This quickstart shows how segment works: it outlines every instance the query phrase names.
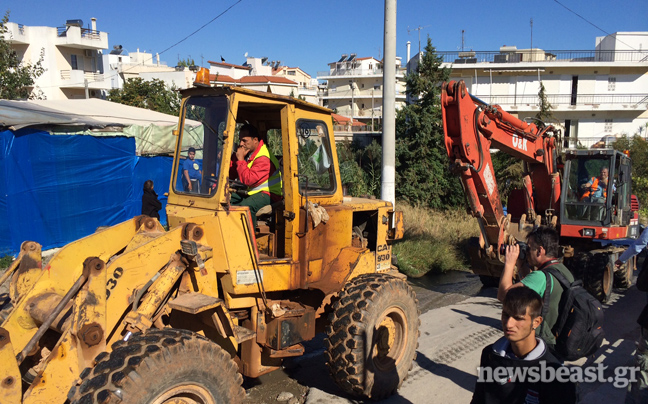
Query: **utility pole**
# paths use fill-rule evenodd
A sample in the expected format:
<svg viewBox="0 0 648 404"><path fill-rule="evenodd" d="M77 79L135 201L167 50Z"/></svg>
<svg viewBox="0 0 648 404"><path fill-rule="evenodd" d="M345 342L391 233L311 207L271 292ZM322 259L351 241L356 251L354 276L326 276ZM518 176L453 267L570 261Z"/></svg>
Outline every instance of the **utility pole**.
<svg viewBox="0 0 648 404"><path fill-rule="evenodd" d="M383 85L383 142L382 147L383 153L381 195L381 199L391 202L395 207L395 107L396 73L396 8L397 4L396 0L385 0L384 31Z"/></svg>

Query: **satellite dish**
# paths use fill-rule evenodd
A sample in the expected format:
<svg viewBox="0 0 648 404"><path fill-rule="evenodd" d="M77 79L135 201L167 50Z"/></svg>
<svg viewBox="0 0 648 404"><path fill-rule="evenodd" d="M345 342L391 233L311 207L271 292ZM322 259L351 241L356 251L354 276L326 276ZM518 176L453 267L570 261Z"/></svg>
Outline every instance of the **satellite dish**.
<svg viewBox="0 0 648 404"><path fill-rule="evenodd" d="M248 58L246 57L248 57L248 52L245 52L244 57Z"/></svg>

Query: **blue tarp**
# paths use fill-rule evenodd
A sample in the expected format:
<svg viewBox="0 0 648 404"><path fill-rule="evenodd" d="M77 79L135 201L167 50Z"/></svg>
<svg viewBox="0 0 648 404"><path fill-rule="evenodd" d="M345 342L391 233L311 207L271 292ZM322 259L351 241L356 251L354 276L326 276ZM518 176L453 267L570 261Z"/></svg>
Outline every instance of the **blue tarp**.
<svg viewBox="0 0 648 404"><path fill-rule="evenodd" d="M52 135L47 132L30 129L24 129L16 132L8 131L0 132L0 255L18 252L22 241L29 240L39 242L45 249L62 246L94 232L97 227L114 225L140 214L142 190L144 180L153 179L158 196L167 192L172 163L171 157L139 157L135 155L135 142L134 138ZM161 222L166 223L166 215L161 211ZM163 210L167 200L162 195Z"/></svg>

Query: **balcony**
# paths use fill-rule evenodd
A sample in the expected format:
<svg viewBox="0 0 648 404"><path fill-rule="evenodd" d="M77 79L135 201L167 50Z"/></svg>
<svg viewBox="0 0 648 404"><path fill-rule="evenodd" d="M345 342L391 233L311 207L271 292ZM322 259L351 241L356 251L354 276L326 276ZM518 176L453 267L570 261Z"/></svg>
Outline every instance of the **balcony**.
<svg viewBox="0 0 648 404"><path fill-rule="evenodd" d="M85 49L89 48L94 49L108 49L108 38L107 33L76 26L57 27L57 38L55 42L56 46L64 46L72 48L78 48Z"/></svg>
<svg viewBox="0 0 648 404"><path fill-rule="evenodd" d="M9 43L13 45L29 45L29 39L25 31L26 31L24 25L10 22L9 21L6 25L7 30L4 36Z"/></svg>
<svg viewBox="0 0 648 404"><path fill-rule="evenodd" d="M479 51L471 52L470 57L465 57L464 52L437 52L438 56L442 57L444 63L453 64L453 68L461 68L463 64L468 68L477 63L488 63L499 64L506 63L510 64L521 63L537 63L544 64L562 62L578 63L587 62L648 62L648 51L598 51L594 50L584 51L575 50L567 51L541 51L536 49L532 50L518 50L510 52L485 52Z"/></svg>
<svg viewBox="0 0 648 404"><path fill-rule="evenodd" d="M75 88L73 89L85 88L86 79L90 89L111 89L110 83L104 80L104 75L100 73L90 72L85 72L81 70L60 70L60 87L63 88Z"/></svg>
<svg viewBox="0 0 648 404"><path fill-rule="evenodd" d="M643 110L648 109L648 97L644 94L579 94L574 97L569 94L547 94L547 100L555 110L589 110L594 109L617 110ZM506 95L488 96L474 95L488 104L496 104L501 106L505 109L520 110L537 110L539 107L539 100L537 95Z"/></svg>
<svg viewBox="0 0 648 404"><path fill-rule="evenodd" d="M347 77L383 77L383 69L379 68L367 69L357 68L351 69L339 68L337 69L331 69L328 71L323 71L317 72L317 79L325 80L330 79L342 78ZM396 69L396 78L403 78L404 76L403 71Z"/></svg>
<svg viewBox="0 0 648 404"><path fill-rule="evenodd" d="M370 89L354 90L352 95L352 90L347 90L337 91L333 89L327 89L323 91L320 91L319 96L323 99L348 99L355 98L356 100L361 99L369 99L382 100L383 94L382 90L374 90ZM406 93L403 91L396 91L395 95L397 99L402 100L406 99Z"/></svg>

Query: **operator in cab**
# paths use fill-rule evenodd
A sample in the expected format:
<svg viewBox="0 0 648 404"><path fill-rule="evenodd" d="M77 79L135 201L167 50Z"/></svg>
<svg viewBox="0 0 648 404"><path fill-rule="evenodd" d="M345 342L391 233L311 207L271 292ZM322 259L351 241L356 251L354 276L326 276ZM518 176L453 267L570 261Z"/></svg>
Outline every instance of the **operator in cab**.
<svg viewBox="0 0 648 404"><path fill-rule="evenodd" d="M265 206L282 199L282 180L278 161L261 138L256 127L250 124L245 124L239 130L239 145L232 159L230 166L230 178L236 178L247 187L244 193L232 193L230 203L234 205L249 207L254 225L256 228L256 213Z"/></svg>
<svg viewBox="0 0 648 404"><path fill-rule="evenodd" d="M593 177L586 183L581 185L580 188L583 193L580 199L582 200L586 200L605 199L607 196L607 189L609 177L609 171L607 167L602 167L600 173L599 177Z"/></svg>

